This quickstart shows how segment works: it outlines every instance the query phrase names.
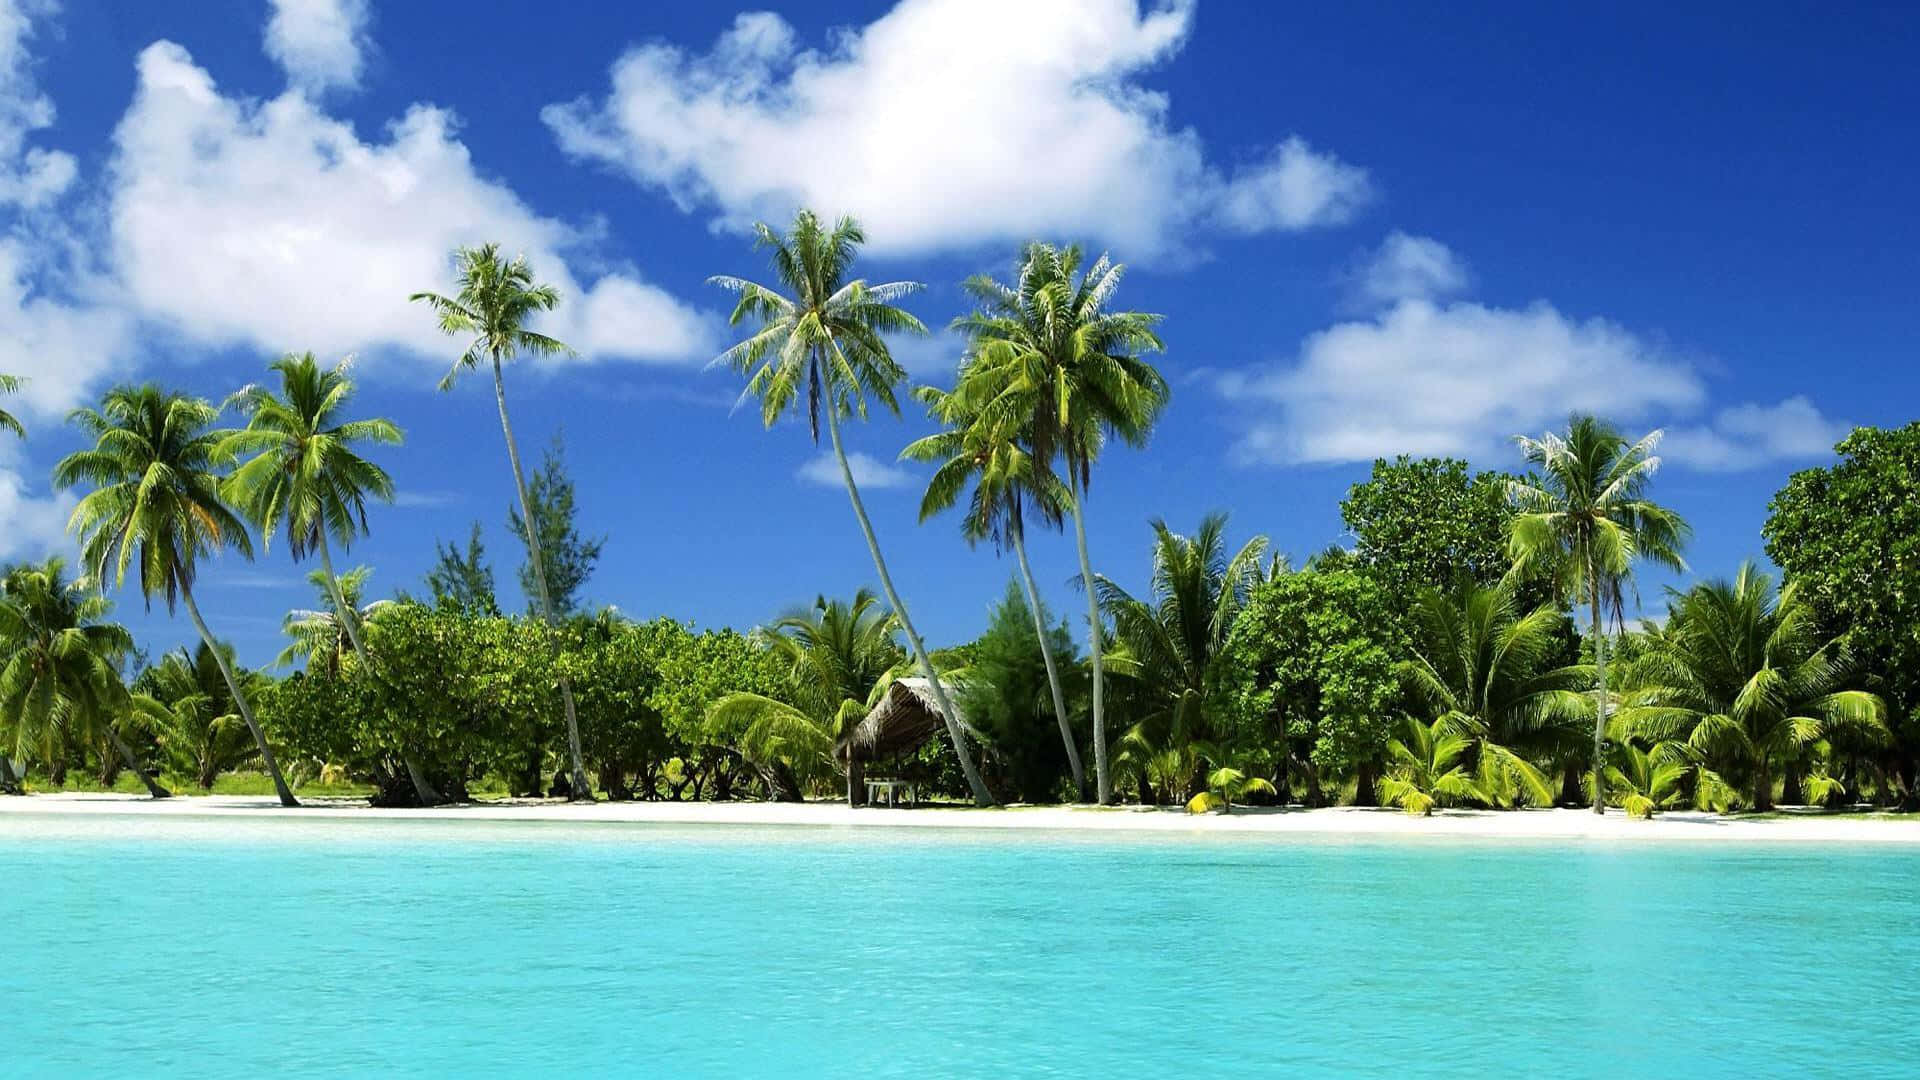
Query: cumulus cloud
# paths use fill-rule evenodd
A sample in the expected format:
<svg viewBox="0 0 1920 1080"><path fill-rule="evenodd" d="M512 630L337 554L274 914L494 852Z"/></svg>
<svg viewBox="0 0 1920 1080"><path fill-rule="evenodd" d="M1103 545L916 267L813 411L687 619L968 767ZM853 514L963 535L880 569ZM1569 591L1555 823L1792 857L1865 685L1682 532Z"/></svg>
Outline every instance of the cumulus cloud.
<svg viewBox="0 0 1920 1080"><path fill-rule="evenodd" d="M1352 273L1352 285L1356 306L1369 309L1411 299L1436 300L1466 292L1470 280L1466 263L1447 246L1436 240L1395 231Z"/></svg>
<svg viewBox="0 0 1920 1080"><path fill-rule="evenodd" d="M712 210L721 228L786 215L796 203L861 217L877 253L920 253L1059 234L1089 236L1139 258L1176 249L1195 226L1247 232L1300 229L1346 221L1371 194L1366 173L1291 137L1230 173L1209 160L1197 131L1170 123L1168 97L1140 85L1141 75L1179 50L1193 24L1193 0L1172 0L1143 13L1135 0L903 0L877 21L837 33L829 50L802 47L792 26L772 12L745 13L703 54L658 42L632 48L613 65L608 94L549 106L542 115L568 155L607 164L672 197L683 211Z"/></svg>
<svg viewBox="0 0 1920 1080"><path fill-rule="evenodd" d="M290 85L316 96L332 89L350 89L357 86L364 67L364 55L369 47L366 31L370 15L369 0L270 0L271 12L265 33L265 52L285 69Z"/></svg>
<svg viewBox="0 0 1920 1080"><path fill-rule="evenodd" d="M332 354L391 344L440 358L451 349L424 310L406 297L424 288L451 289L450 249L495 240L509 253L526 253L539 276L561 290L563 304L542 328L579 347L586 357L668 362L707 355L716 340L716 321L630 273L611 273L587 285L577 281L561 253L590 239L560 221L535 214L510 188L480 176L447 111L417 104L389 125L382 140L365 140L299 93L261 102L226 96L182 47L163 40L140 53L135 99L116 130L109 205L112 258L132 302L142 314L200 342Z"/></svg>
<svg viewBox="0 0 1920 1080"><path fill-rule="evenodd" d="M29 136L52 126L56 117L53 101L38 88L30 46L31 38L58 6L51 0L0 0L0 209L12 206L36 209L52 201L70 187L78 172L73 157L63 151L25 145Z"/></svg>
<svg viewBox="0 0 1920 1080"><path fill-rule="evenodd" d="M1827 455L1851 431L1851 425L1829 419L1805 396L1792 396L1772 406L1750 403L1719 410L1708 424L1679 427L1669 432L1662 446L1662 455L1671 461L1704 470L1729 471L1751 468L1779 460L1808 459Z"/></svg>
<svg viewBox="0 0 1920 1080"><path fill-rule="evenodd" d="M863 452L853 452L848 455L848 462L857 485L863 489L888 489L906 487L914 481L913 474L902 468L882 461ZM845 484L838 462L830 452L823 452L801 466L797 473L799 479L815 485L838 488Z"/></svg>

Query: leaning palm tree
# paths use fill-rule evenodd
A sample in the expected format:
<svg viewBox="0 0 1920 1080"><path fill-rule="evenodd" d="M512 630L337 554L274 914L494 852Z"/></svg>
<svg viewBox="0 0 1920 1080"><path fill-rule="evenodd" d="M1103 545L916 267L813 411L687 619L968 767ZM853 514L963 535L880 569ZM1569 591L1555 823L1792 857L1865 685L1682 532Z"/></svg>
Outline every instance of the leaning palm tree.
<svg viewBox="0 0 1920 1080"><path fill-rule="evenodd" d="M203 642L216 641L193 596L200 557L231 547L252 558L252 546L245 524L225 503L214 467L219 436L208 429L220 412L206 401L147 385L109 390L98 409L76 409L71 419L96 440L94 447L71 454L55 466L54 483L64 489L85 483L95 488L77 504L68 526L81 537L85 564L95 581L124 585L128 569L137 562L140 590L150 607L155 595L163 596L170 611L182 600ZM283 805L298 806L230 663L216 652L222 674L255 741Z"/></svg>
<svg viewBox="0 0 1920 1080"><path fill-rule="evenodd" d="M0 409L0 431L8 431L20 438L25 438L25 429L16 418L4 409ZM18 393L28 381L22 377L0 374L0 393L9 394Z"/></svg>
<svg viewBox="0 0 1920 1080"><path fill-rule="evenodd" d="M969 279L964 286L980 307L953 323L967 338L968 349L955 390L987 424L1013 426L1043 475L1064 475L1083 583L1087 591L1092 672L1092 716L1098 799L1103 804L1113 801L1105 720L1103 630L1086 537L1084 510L1094 462L1108 437L1143 446L1170 393L1164 379L1140 354L1163 348L1155 331L1160 315L1107 309L1124 269L1103 255L1082 274L1080 249L1033 243L1023 251L1015 284L1008 285L983 274Z"/></svg>
<svg viewBox="0 0 1920 1080"><path fill-rule="evenodd" d="M1511 581L1489 588L1465 580L1448 593L1427 587L1416 598L1411 627L1414 639L1411 657L1396 666L1411 694L1426 706L1425 718L1468 740L1479 784L1494 804L1508 805L1522 792L1534 806L1552 805L1553 791L1530 757L1559 755L1582 738L1578 725L1586 720L1593 706L1584 692L1593 675L1585 665L1545 667L1558 644L1556 633L1563 617L1553 604L1544 604L1523 616L1517 610Z"/></svg>
<svg viewBox="0 0 1920 1080"><path fill-rule="evenodd" d="M1059 529L1069 496L1058 479L1038 468L1032 455L1020 444L1015 428L988 424L967 410L963 395L924 386L914 394L927 405L930 416L945 426L942 431L909 444L901 453L903 459L938 463L919 507L921 522L954 505L969 482L974 486L960 528L970 547L987 538L1000 550L1010 549L1015 553L1045 667L1054 709L1078 798L1088 796L1084 768L1070 722L1057 662L1049 643L1043 607L1025 547L1028 506L1044 526Z"/></svg>
<svg viewBox="0 0 1920 1080"><path fill-rule="evenodd" d="M770 427L803 398L810 432L817 445L821 412L825 412L833 452L890 608L897 617L922 675L926 678L975 801L984 806L994 802L975 765L967 738L947 691L893 583L843 447L840 425L842 415L866 418L869 395L897 414L896 389L906 374L892 356L883 335L890 333L927 333L922 323L892 302L922 287L916 282L873 284L849 277L864 234L853 218L841 218L830 231L811 211L801 210L785 236L764 223L756 224L757 247L770 251L779 289L738 277L716 276L710 281L738 296L730 322L753 324L751 335L716 358L713 364L729 366L748 378L740 400L759 399L764 424Z"/></svg>
<svg viewBox="0 0 1920 1080"><path fill-rule="evenodd" d="M1681 571L1685 565L1679 553L1691 531L1679 514L1646 498L1646 489L1661 460L1652 453L1664 433L1656 430L1632 444L1605 422L1583 414L1572 419L1566 436L1548 433L1540 439L1516 438L1528 463L1539 468L1539 474L1509 481L1508 495L1516 513L1510 524L1509 551L1518 577L1552 575L1564 595L1589 605L1596 686L1591 770L1594 813L1605 814L1607 706L1606 639L1602 615L1611 615L1616 625L1623 619L1624 597L1636 561L1647 560Z"/></svg>
<svg viewBox="0 0 1920 1080"><path fill-rule="evenodd" d="M41 565L15 567L0 580L0 728L11 733L10 745L0 746L0 756L25 757L30 750L49 760L58 745L100 732L156 799L170 795L141 765L119 731L129 712L127 694L116 665L133 647L131 634L122 626L104 620L111 604L87 579L66 579L64 561L56 556Z"/></svg>
<svg viewBox="0 0 1920 1080"><path fill-rule="evenodd" d="M523 353L534 356L572 355L572 347L530 328L532 318L557 306L560 294L550 285L538 284L524 256L505 261L494 243L475 248L460 248L455 253L459 291L452 297L430 292L414 293L409 301L426 302L438 316L443 333L470 339L467 347L438 385L442 391L451 390L461 371L491 368L498 410L522 517L530 525L524 532L544 619L550 628L558 624L547 581L545 559L507 407L502 364ZM584 766L577 715L570 677L562 670L559 679L569 742L572 799L591 801L593 796ZM551 647L558 653L559 645L556 637Z"/></svg>
<svg viewBox="0 0 1920 1080"><path fill-rule="evenodd" d="M1849 735L1872 744L1891 740L1882 700L1868 692L1846 688L1849 670L1842 640L1820 641L1811 607L1792 585L1776 593L1772 578L1748 562L1733 580L1706 581L1677 596L1668 626L1631 665L1627 675L1636 688L1625 697L1617 717L1620 733L1654 743L1681 741L1725 777L1734 769L1744 770L1753 809L1771 809L1776 768L1796 762L1807 750L1837 735Z"/></svg>

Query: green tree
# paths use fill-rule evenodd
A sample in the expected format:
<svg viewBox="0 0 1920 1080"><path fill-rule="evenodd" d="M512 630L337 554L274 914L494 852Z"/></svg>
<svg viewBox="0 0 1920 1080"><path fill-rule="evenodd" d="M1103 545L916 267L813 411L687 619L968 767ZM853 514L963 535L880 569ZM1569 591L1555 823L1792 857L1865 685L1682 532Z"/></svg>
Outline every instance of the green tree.
<svg viewBox="0 0 1920 1080"><path fill-rule="evenodd" d="M1062 735L1051 731L1066 705L1054 696L1065 692L1057 684L1057 657L1077 671L1071 635L1064 624L1055 625L1042 637L1035 634L1033 625L1047 626L1046 612L1035 613L1021 584L1009 580L1007 592L991 612L987 629L974 644L966 668L969 677L961 695L964 713L990 746L1004 782L1021 802L1055 801L1063 773L1070 778L1075 798L1084 798L1083 776L1070 765L1077 761L1078 734L1068 727Z"/></svg>
<svg viewBox="0 0 1920 1080"><path fill-rule="evenodd" d="M1381 794L1388 805L1397 805L1410 814L1430 816L1435 805L1449 805L1459 802L1485 802L1490 798L1476 781L1464 760L1473 746L1469 738L1451 730L1443 720L1426 723L1403 716L1401 736L1388 741L1389 766L1381 782Z"/></svg>
<svg viewBox="0 0 1920 1080"><path fill-rule="evenodd" d="M1542 605L1523 615L1517 610L1511 581L1485 588L1465 578L1449 594L1430 587L1421 589L1412 614L1412 653L1397 666L1428 724L1437 723L1445 733L1467 739L1468 762L1474 766L1479 787L1495 805L1509 805L1521 793L1535 806L1552 805L1553 793L1531 758L1564 758L1583 738L1579 726L1591 716L1591 699L1584 694L1593 672L1583 665L1553 666L1561 617L1554 605Z"/></svg>
<svg viewBox="0 0 1920 1080"><path fill-rule="evenodd" d="M64 561L55 556L42 564L13 567L0 580L0 729L10 735L0 756L26 757L30 751L47 761L63 746L101 733L156 799L170 794L148 774L118 730L127 712L127 694L116 665L133 648L131 635L120 625L105 621L111 604L89 581L66 578ZM0 775L0 784L11 786L11 775Z"/></svg>
<svg viewBox="0 0 1920 1080"><path fill-rule="evenodd" d="M24 428L15 417L4 409L0 409L0 431L10 432L17 437L24 439L26 434ZM26 379L16 376L0 374L0 394L10 394L19 392L27 383Z"/></svg>
<svg viewBox="0 0 1920 1080"><path fill-rule="evenodd" d="M1691 531L1675 511L1648 500L1645 493L1660 460L1653 452L1663 433L1656 431L1631 444L1603 420L1575 415L1565 436L1548 433L1540 439L1517 438L1526 461L1539 469L1539 476L1509 482L1509 496L1515 510L1509 532L1509 551L1520 579L1551 575L1563 594L1589 605L1596 687L1591 765L1593 812L1604 815L1607 711L1606 639L1602 615L1610 614L1617 625L1623 617L1624 593L1636 562L1647 560L1678 570L1685 568L1680 553Z"/></svg>
<svg viewBox="0 0 1920 1080"><path fill-rule="evenodd" d="M1674 749L1674 744L1660 744L1651 753L1627 740L1613 745L1614 756L1606 771L1611 796L1632 818L1649 819L1659 810L1669 809L1681 804L1685 797L1684 782L1692 770L1684 757L1662 752Z"/></svg>
<svg viewBox="0 0 1920 1080"><path fill-rule="evenodd" d="M534 573L531 552L538 551L544 563L544 580L554 611L563 616L573 614L580 601L580 591L599 560L605 537L589 539L581 535L575 524L574 485L566 471L562 438L557 434L543 457L542 466L528 485L527 499L539 536L538 544L529 544L529 560L519 569L519 581L532 609L539 608L541 575ZM509 508L508 529L525 543L527 539L526 520L518 510Z"/></svg>
<svg viewBox="0 0 1920 1080"><path fill-rule="evenodd" d="M322 604L320 609L300 609L289 612L282 622L282 632L291 642L274 660L274 667L287 667L303 662L310 673L340 675L342 655L355 650L355 634L341 612L352 611L354 624L363 625L378 613L394 605L397 601L381 600L361 604L366 582L372 572L370 567L358 566L333 579L324 568L308 573L308 581L315 586Z"/></svg>
<svg viewBox="0 0 1920 1080"><path fill-rule="evenodd" d="M1792 585L1776 593L1772 578L1748 562L1733 580L1706 581L1677 596L1666 631L1653 640L1627 673L1632 690L1622 702L1616 720L1620 733L1652 743L1682 741L1716 767L1716 782L1737 769L1746 775L1750 805L1758 811L1772 808L1776 768L1799 763L1813 745L1846 734L1876 742L1888 738L1884 704L1872 693L1848 688L1848 662L1842 641L1819 638L1812 610Z"/></svg>
<svg viewBox="0 0 1920 1080"><path fill-rule="evenodd" d="M560 297L553 286L538 284L524 256L506 262L494 243L475 248L460 248L455 254L459 290L453 298L430 292L413 293L409 301L426 302L438 316L444 334L469 338L468 346L438 385L444 391L452 388L460 372L490 366L501 425L523 519L536 521L509 415L504 384L503 363L523 353L536 356L571 354L573 349L558 340L528 328L537 314L554 309ZM588 800L592 798L581 751L578 722L570 678L562 670L559 683L568 734L573 798ZM542 615L553 626L559 617L545 579L546 561L540 549L540 529L525 533Z"/></svg>
<svg viewBox="0 0 1920 1080"><path fill-rule="evenodd" d="M757 247L771 251L774 272L782 291L741 278L719 275L709 280L737 295L731 325L751 324L752 333L715 360L748 377L743 396L759 399L764 423L770 427L804 395L810 431L817 445L823 401L834 455L889 604L940 709L953 748L976 802L988 806L993 800L979 774L950 697L894 585L862 501L842 443L841 416L866 416L869 395L897 414L896 389L906 374L892 356L883 335L890 333L925 334L925 326L893 302L921 288L918 283L901 281L875 285L849 276L864 234L852 218L843 218L829 231L811 211L801 210L785 236L763 223L756 224Z"/></svg>
<svg viewBox="0 0 1920 1080"><path fill-rule="evenodd" d="M634 796L633 778L637 773L643 784L671 750L657 698L662 680L661 660L693 636L684 626L664 618L638 624L607 608L593 617L573 620L562 662L571 666L579 690L577 702L582 725L583 751L594 765L601 789L613 800L628 800Z"/></svg>
<svg viewBox="0 0 1920 1080"><path fill-rule="evenodd" d="M426 576L425 582L434 608L476 616L496 616L501 614L496 595L493 571L485 556L481 524L477 521L472 523L470 535L464 551L451 542L436 543L436 563Z"/></svg>
<svg viewBox="0 0 1920 1080"><path fill-rule="evenodd" d="M1451 589L1461 577L1485 587L1499 583L1511 565L1507 549L1508 483L1518 478L1494 471L1470 472L1466 462L1449 458L1413 458L1403 455L1393 460L1376 459L1368 481L1354 484L1340 506L1342 520L1355 538L1353 556L1381 582L1397 610L1410 609L1424 588Z"/></svg>
<svg viewBox="0 0 1920 1080"><path fill-rule="evenodd" d="M219 435L209 429L219 411L208 402L147 385L109 390L99 409L81 409L72 414L73 421L96 440L94 447L68 455L55 467L54 482L62 490L86 483L94 488L75 507L69 527L81 536L85 564L95 581L123 586L128 569L137 562L141 593L149 605L157 594L164 597L170 611L182 600L202 640L213 646L215 639L192 594L200 558L231 546L250 560L253 548L244 523L224 502L221 482L214 470ZM216 650L214 655L284 806L298 806L230 663Z"/></svg>
<svg viewBox="0 0 1920 1080"><path fill-rule="evenodd" d="M1027 600L1021 608L1031 617L1034 638L1044 664L1054 715L1077 797L1084 800L1088 795L1084 768L1069 717L1056 655L1057 645L1049 639L1043 608L1024 543L1029 503L1043 526L1060 528L1068 495L1060 481L1039 467L1010 424L992 425L967 408L965 396L924 386L915 392L944 430L908 445L901 458L939 463L923 497L919 513L921 522L953 505L970 481L974 487L962 523L962 534L970 546L989 538L997 548L1014 550Z"/></svg>
<svg viewBox="0 0 1920 1080"><path fill-rule="evenodd" d="M1895 429L1857 428L1837 446L1838 463L1795 473L1771 501L1763 532L1768 557L1783 570L1785 579L1812 608L1823 635L1845 634L1847 646L1865 678L1864 688L1876 691L1888 706L1897 740L1887 763L1909 806L1920 806L1920 421Z"/></svg>
<svg viewBox="0 0 1920 1080"><path fill-rule="evenodd" d="M1141 355L1164 347L1155 331L1160 315L1108 309L1125 268L1103 255L1081 274L1081 250L1034 243L1023 251L1014 285L980 274L963 285L980 306L954 323L969 342L956 387L968 410L990 427L1012 426L1044 475L1064 474L1083 583L1087 591L1092 682L1091 704L1098 798L1103 804L1113 801L1106 727L1103 630L1086 536L1084 509L1094 464L1108 437L1142 447L1170 394L1165 380Z"/></svg>
<svg viewBox="0 0 1920 1080"><path fill-rule="evenodd" d="M134 680L133 708L169 757L173 766L193 778L203 791L210 791L220 774L242 767L257 756L257 747L234 703L212 648L203 641L191 653L184 648L168 654ZM251 696L258 696L267 683L260 674L237 667L230 644L219 644L225 663L234 667Z"/></svg>
<svg viewBox="0 0 1920 1080"><path fill-rule="evenodd" d="M1232 628L1221 663L1223 704L1221 715L1225 743L1247 750L1270 747L1272 775L1285 800L1297 771L1307 806L1323 805L1331 777L1357 776L1356 800L1367 803L1372 797L1371 773L1385 752L1391 729L1388 717L1400 691L1393 658L1403 652L1398 623L1381 587L1367 575L1349 571L1307 571L1280 574L1256 586Z"/></svg>

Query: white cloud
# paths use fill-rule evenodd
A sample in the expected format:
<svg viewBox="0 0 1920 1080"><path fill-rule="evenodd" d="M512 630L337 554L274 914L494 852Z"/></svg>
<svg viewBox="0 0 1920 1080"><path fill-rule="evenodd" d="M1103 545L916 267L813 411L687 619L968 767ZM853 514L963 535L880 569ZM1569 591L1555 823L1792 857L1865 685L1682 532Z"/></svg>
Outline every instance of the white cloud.
<svg viewBox="0 0 1920 1080"><path fill-rule="evenodd" d="M1450 248L1436 240L1394 231L1353 275L1354 299L1358 305L1369 309L1411 299L1436 300L1463 293L1470 283L1467 265Z"/></svg>
<svg viewBox="0 0 1920 1080"><path fill-rule="evenodd" d="M364 68L364 53L370 48L366 32L370 13L368 0L270 0L272 11L265 32L265 50L286 72L290 85L316 97L331 89L350 89L356 87Z"/></svg>
<svg viewBox="0 0 1920 1080"><path fill-rule="evenodd" d="M1669 432L1662 446L1662 456L1675 463L1709 471L1730 471L1751 468L1777 461L1817 458L1831 454L1834 446L1850 432L1851 425L1829 419L1805 396L1792 396L1772 406L1750 403L1719 410L1708 425L1679 427Z"/></svg>
<svg viewBox="0 0 1920 1080"><path fill-rule="evenodd" d="M66 191L78 172L73 157L65 152L24 145L29 135L52 126L56 117L53 101L38 88L29 43L41 23L58 9L53 0L0 0L0 207L17 206L34 209L45 205Z"/></svg>
<svg viewBox="0 0 1920 1080"><path fill-rule="evenodd" d="M1360 461L1395 453L1471 456L1490 454L1514 433L1538 431L1559 424L1570 412L1592 412L1626 423L1698 408L1706 395L1701 381L1687 365L1614 323L1602 319L1572 320L1544 301L1518 311L1465 302L1442 306L1423 300L1405 300L1373 319L1342 323L1307 337L1295 362L1272 370L1225 375L1220 388L1233 399L1265 408L1248 425L1234 451L1241 461L1279 464Z"/></svg>
<svg viewBox="0 0 1920 1080"><path fill-rule="evenodd" d="M33 494L19 471L4 462L0 462L0 531L0 562L38 558L57 553L71 554L71 544L66 533L67 520L78 499L70 494Z"/></svg>
<svg viewBox="0 0 1920 1080"><path fill-rule="evenodd" d="M848 462L857 485L863 489L889 489L909 486L916 479L912 473L895 465L884 462L862 451L848 454ZM805 482L828 487L844 487L844 481L839 464L831 452L823 452L802 465L796 475Z"/></svg>
<svg viewBox="0 0 1920 1080"><path fill-rule="evenodd" d="M1135 0L903 0L865 27L840 31L829 50L802 49L791 26L772 12L743 13L706 53L694 54L665 42L633 47L613 65L607 97L552 105L541 114L568 155L613 165L644 185L666 191L685 212L712 207L722 228L786 215L796 203L861 217L876 253L916 253L1063 234L1092 237L1139 258L1175 250L1191 227L1209 224L1246 233L1344 222L1369 195L1366 174L1291 137L1230 177L1208 159L1198 133L1171 125L1167 95L1143 88L1139 76L1180 49L1193 22L1194 0L1171 0L1143 14Z"/></svg>
<svg viewBox="0 0 1920 1080"><path fill-rule="evenodd" d="M449 112L417 104L389 126L384 141L366 141L297 92L261 103L225 96L181 46L160 41L140 53L135 99L116 131L109 206L112 257L132 301L144 315L202 343L334 354L396 344L444 363L455 347L407 295L424 288L451 289L450 250L459 245L497 240L508 253L526 253L539 276L562 291L562 304L542 327L581 349L588 359L615 358L660 362L706 357L717 339L715 320L629 273L613 272L583 288L561 255L591 240L576 229L533 212L512 190L479 174Z"/></svg>

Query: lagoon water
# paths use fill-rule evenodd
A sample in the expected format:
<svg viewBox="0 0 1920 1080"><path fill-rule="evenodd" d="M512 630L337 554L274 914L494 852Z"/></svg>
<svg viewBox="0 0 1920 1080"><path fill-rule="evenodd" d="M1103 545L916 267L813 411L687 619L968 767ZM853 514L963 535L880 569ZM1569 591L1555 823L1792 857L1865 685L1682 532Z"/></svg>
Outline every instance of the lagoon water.
<svg viewBox="0 0 1920 1080"><path fill-rule="evenodd" d="M294 1075L786 1077L1119 1076L1900 1076L1920 1071L1920 854L1907 848L1303 840L1298 838L1128 837L979 832L212 819L23 816L0 820L0 1075Z"/></svg>

